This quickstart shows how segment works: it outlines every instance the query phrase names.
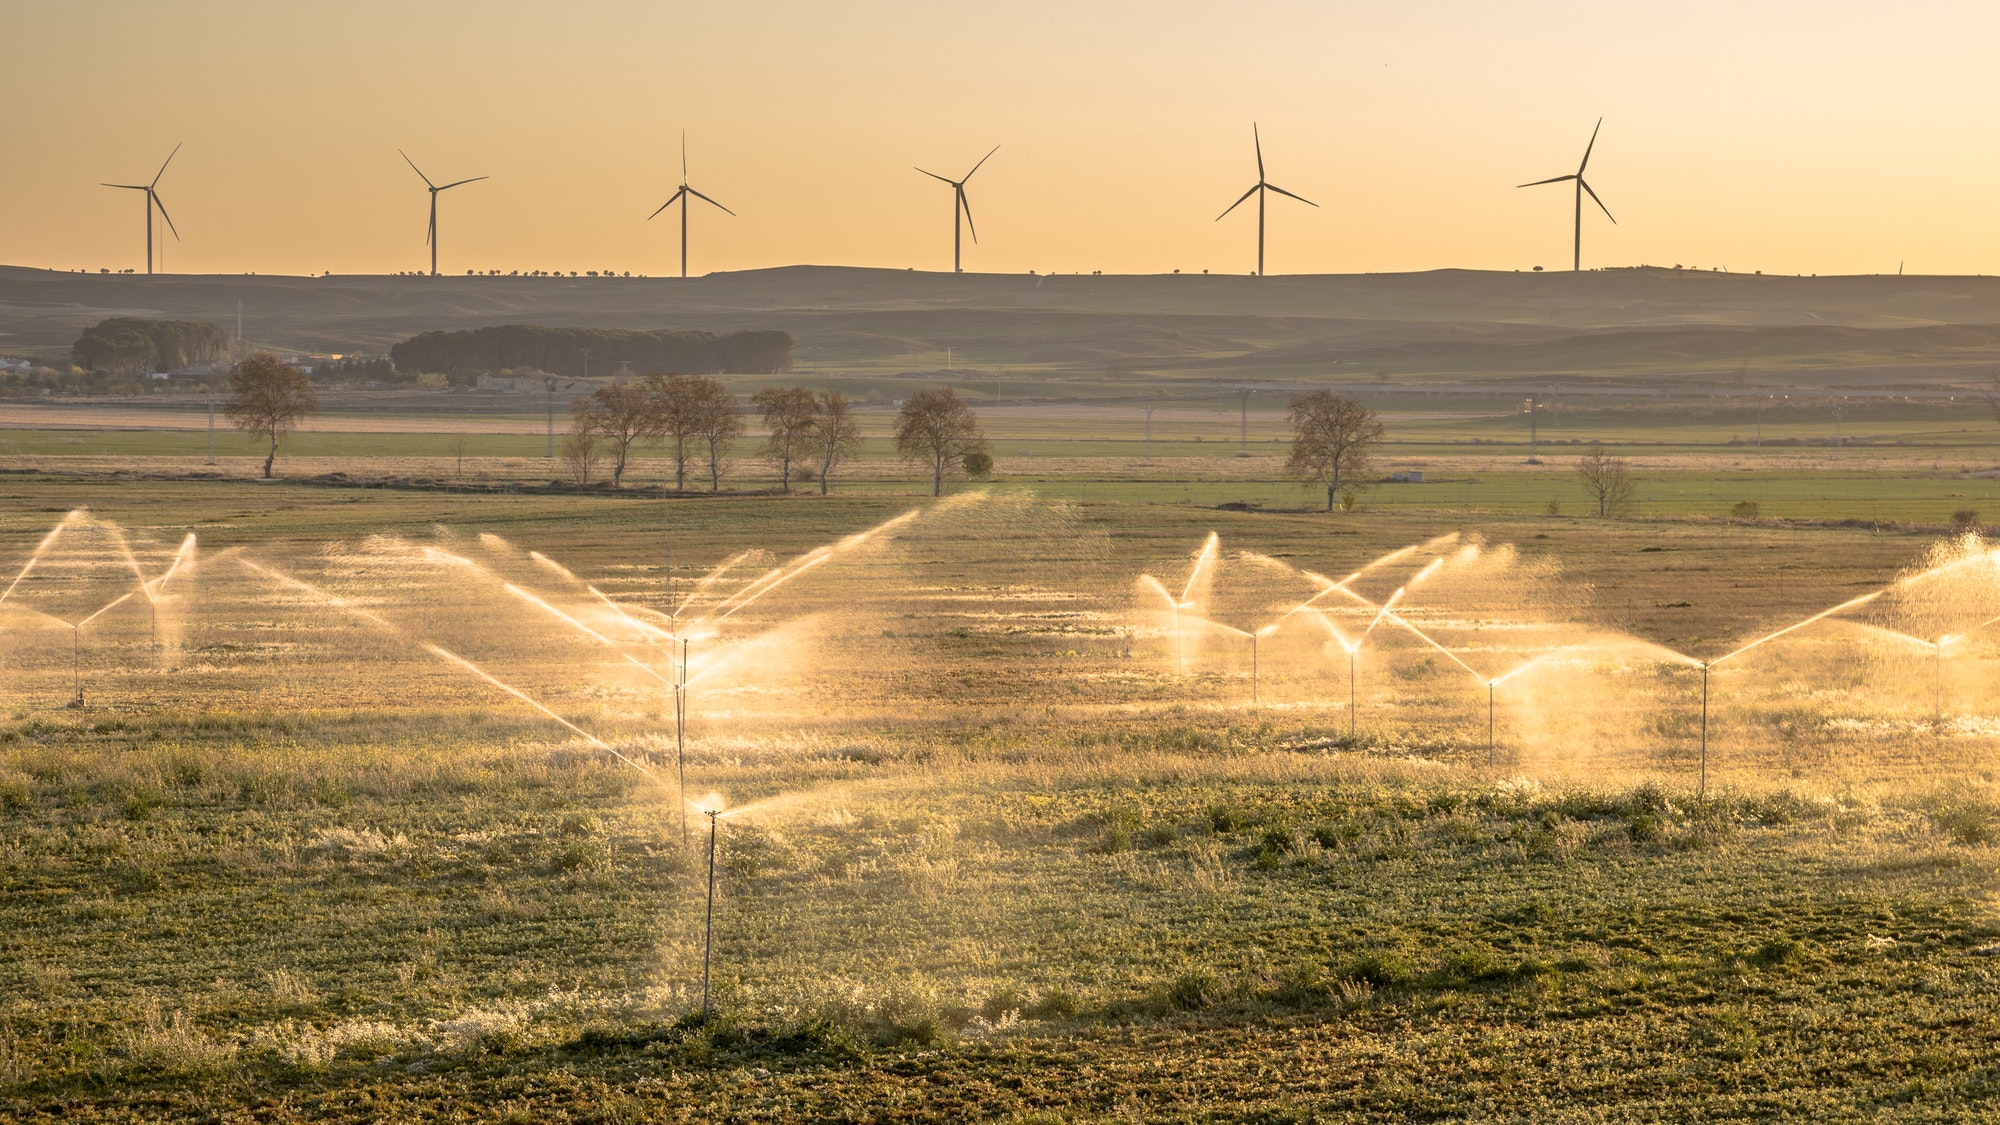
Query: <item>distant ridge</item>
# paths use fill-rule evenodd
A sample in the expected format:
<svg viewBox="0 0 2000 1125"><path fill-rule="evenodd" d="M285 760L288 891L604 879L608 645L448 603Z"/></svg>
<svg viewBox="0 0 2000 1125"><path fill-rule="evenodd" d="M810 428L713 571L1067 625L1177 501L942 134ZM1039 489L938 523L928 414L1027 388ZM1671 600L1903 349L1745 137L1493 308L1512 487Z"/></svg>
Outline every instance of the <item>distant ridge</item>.
<svg viewBox="0 0 2000 1125"><path fill-rule="evenodd" d="M240 300L249 343L302 353L379 353L419 333L521 324L604 329L789 332L800 371L826 366L882 372L940 370L950 362L1044 377L1300 380L1346 374L1365 363L1395 378L1541 372L1553 377L1663 367L1707 377L1740 367L1881 372L1902 367L1957 373L1999 359L2000 277L1861 275L1802 277L1648 268L1543 273L1449 269L1404 273L1289 275L1000 275L803 264L678 278L420 276L110 275L0 266L0 353L64 354L83 327L113 315L233 323Z"/></svg>

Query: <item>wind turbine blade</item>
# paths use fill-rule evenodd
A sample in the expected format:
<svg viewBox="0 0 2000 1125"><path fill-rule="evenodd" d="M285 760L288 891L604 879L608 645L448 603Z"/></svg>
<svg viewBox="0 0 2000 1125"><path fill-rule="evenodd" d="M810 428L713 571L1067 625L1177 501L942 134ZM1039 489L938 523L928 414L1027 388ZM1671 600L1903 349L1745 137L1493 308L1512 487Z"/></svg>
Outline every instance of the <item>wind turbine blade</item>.
<svg viewBox="0 0 2000 1125"><path fill-rule="evenodd" d="M964 214L969 232L977 244L978 239L970 210L969 203L962 184L956 186L957 201Z"/></svg>
<svg viewBox="0 0 2000 1125"><path fill-rule="evenodd" d="M1260 184L1265 178L1265 169L1261 153L1261 140L1258 126L1253 121L1253 144L1255 145L1258 174Z"/></svg>
<svg viewBox="0 0 2000 1125"><path fill-rule="evenodd" d="M426 184L429 187L435 190L435 186L421 171L407 155L403 150L399 149L399 153Z"/></svg>
<svg viewBox="0 0 2000 1125"><path fill-rule="evenodd" d="M1602 124L1602 117L1600 117L1594 129L1579 168L1578 176L1581 177L1587 166L1595 141Z"/></svg>
<svg viewBox="0 0 2000 1125"><path fill-rule="evenodd" d="M1611 214L1608 209L1596 195L1587 182L1578 177L1579 184L1614 224L1618 221Z"/></svg>
<svg viewBox="0 0 2000 1125"><path fill-rule="evenodd" d="M150 189L145 185L129 185L106 183L101 182L101 186L107 186L121 189L145 191Z"/></svg>
<svg viewBox="0 0 2000 1125"><path fill-rule="evenodd" d="M435 206L433 206L430 217L426 238L426 245L434 243L435 230L436 224L436 215Z"/></svg>
<svg viewBox="0 0 2000 1125"><path fill-rule="evenodd" d="M164 172L184 142L176 144L175 148L163 164L149 186L156 186L160 178L163 176Z"/></svg>
<svg viewBox="0 0 2000 1125"><path fill-rule="evenodd" d="M1552 178L1519 185L1516 187L1540 186L1540 185L1563 182L1579 178L1574 175L1565 175Z"/></svg>
<svg viewBox="0 0 2000 1125"><path fill-rule="evenodd" d="M179 240L178 232L168 214L163 202L155 192L149 189L148 194L151 205L157 206L163 218L167 223L176 240Z"/></svg>
<svg viewBox="0 0 2000 1125"><path fill-rule="evenodd" d="M1269 190L1307 204L1312 206L1319 207L1316 203L1274 185L1266 184L1265 187Z"/></svg>
<svg viewBox="0 0 2000 1125"><path fill-rule="evenodd" d="M683 128L681 139L681 151L683 171L683 179L685 183L688 176L688 168L686 144L686 132Z"/></svg>
<svg viewBox="0 0 2000 1125"><path fill-rule="evenodd" d="M697 190L688 187L683 189L691 194L708 202L729 214L735 217L735 213L728 208Z"/></svg>
<svg viewBox="0 0 2000 1125"><path fill-rule="evenodd" d="M997 145L977 163L973 167L960 182L961 184L970 178L997 151L999 146Z"/></svg>
<svg viewBox="0 0 2000 1125"><path fill-rule="evenodd" d="M458 181L441 186L435 189L440 191L489 178L488 176L480 176Z"/></svg>
<svg viewBox="0 0 2000 1125"><path fill-rule="evenodd" d="M1248 199L1264 186L1260 179L1259 183L1251 188L1228 208L1217 217L1217 221L1224 217L1242 203Z"/></svg>
<svg viewBox="0 0 2000 1125"><path fill-rule="evenodd" d="M920 173L948 184L952 184L954 187L958 186L959 181L953 181L945 177L920 168L916 168Z"/></svg>

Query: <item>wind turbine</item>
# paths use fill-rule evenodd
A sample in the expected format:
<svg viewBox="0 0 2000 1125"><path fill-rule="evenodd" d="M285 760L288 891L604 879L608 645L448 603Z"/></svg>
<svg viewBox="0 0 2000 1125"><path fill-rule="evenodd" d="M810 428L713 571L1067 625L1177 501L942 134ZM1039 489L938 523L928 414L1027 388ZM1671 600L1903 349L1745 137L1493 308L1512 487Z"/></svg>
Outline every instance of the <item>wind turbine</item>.
<svg viewBox="0 0 2000 1125"><path fill-rule="evenodd" d="M431 276L437 276L437 221L438 195L443 191L466 184L490 178L486 176L475 177L442 185L434 185L400 148L399 153L426 184L430 194L430 212L427 242L431 248Z"/></svg>
<svg viewBox="0 0 2000 1125"><path fill-rule="evenodd" d="M954 273L961 273L961 237L959 220L962 212L966 229L972 233L973 239L977 242L976 230L970 212L964 185L971 177L1000 147L996 146L959 180L953 180L917 167L918 172L953 186L954 192L953 217L954 237Z"/></svg>
<svg viewBox="0 0 2000 1125"><path fill-rule="evenodd" d="M685 136L683 131L682 145L683 182L674 194L648 217L648 221L677 202L682 204L681 227L681 278L687 278L688 212L691 208L690 197L699 198L717 207L733 217L735 213L723 205L695 189L689 185L686 153Z"/></svg>
<svg viewBox="0 0 2000 1125"><path fill-rule="evenodd" d="M1573 261L1573 272L1580 271L1581 218L1582 211L1581 202L1584 194L1588 193L1606 215L1616 225L1615 219L1583 178L1598 132L1601 128L1602 120L1600 116L1579 166L1577 173L1556 177L1517 186L1524 187L1571 181L1575 181L1575 227Z"/></svg>
<svg viewBox="0 0 2000 1125"><path fill-rule="evenodd" d="M1267 182L1261 152L1261 139L1256 126L1253 122L1253 141L1255 145L1259 179L1249 190L1218 217L1218 222L1254 194L1258 196L1258 235L1257 276L1263 276L1265 272L1265 211L1266 193L1275 192L1315 207L1319 205Z"/></svg>
<svg viewBox="0 0 2000 1125"><path fill-rule="evenodd" d="M145 206L147 275L154 274L154 252L153 211L156 206L175 238L179 239L178 233L156 191L155 187L181 146L179 142L154 177L147 185L128 185L105 183L100 185L127 190L136 190L144 192L146 197Z"/></svg>

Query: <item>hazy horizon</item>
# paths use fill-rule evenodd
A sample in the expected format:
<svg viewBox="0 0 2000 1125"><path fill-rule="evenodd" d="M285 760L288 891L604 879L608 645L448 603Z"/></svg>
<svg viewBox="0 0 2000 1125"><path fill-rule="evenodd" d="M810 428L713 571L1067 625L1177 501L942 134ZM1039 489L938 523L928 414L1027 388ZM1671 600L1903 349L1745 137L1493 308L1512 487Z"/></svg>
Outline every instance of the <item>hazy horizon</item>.
<svg viewBox="0 0 2000 1125"><path fill-rule="evenodd" d="M693 274L803 264L949 270L951 191L912 168L958 176L995 143L1001 150L968 186L980 241L965 244L967 272L1248 273L1256 262L1253 206L1213 221L1255 178L1250 123L1260 124L1270 181L1321 205L1270 200L1269 269L1275 274L1568 267L1572 197L1564 184L1519 191L1514 185L1573 171L1595 119L1606 118L1589 177L1620 224L1586 213L1582 263L1827 274L1995 272L2000 240L1986 195L2000 157L1970 142L2000 106L1979 54L2000 27L2000 11L1956 3L1920 4L1889 17L1863 5L1701 3L1643 15L1554 1L1508 7L1441 2L1393 11L1265 2L1216 16L1191 4L1014 5L983 12L884 3L838 9L784 2L716 10L611 0L560 10L537 4L271 7L230 3L62 5L5 0L0 16L25 63L10 91L12 174L0 179L0 262L60 269L144 269L140 196L96 185L147 181L177 142L186 143L159 188L184 241L166 240L164 272L381 274L428 268L424 186L395 153L403 147L435 182L490 175L442 198L440 269L678 272L678 214L644 220L679 185L679 135L687 129L692 184L739 214L696 205L689 263Z"/></svg>

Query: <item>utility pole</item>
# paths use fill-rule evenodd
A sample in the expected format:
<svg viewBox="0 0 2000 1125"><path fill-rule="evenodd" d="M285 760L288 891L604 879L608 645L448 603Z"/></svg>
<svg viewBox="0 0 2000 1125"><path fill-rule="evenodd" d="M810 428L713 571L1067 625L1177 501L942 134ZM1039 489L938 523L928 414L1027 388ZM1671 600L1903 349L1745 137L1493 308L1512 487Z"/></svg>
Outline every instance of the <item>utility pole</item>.
<svg viewBox="0 0 2000 1125"><path fill-rule="evenodd" d="M1534 395L1529 395L1527 402L1531 425L1530 442L1530 462L1534 461L1537 456L1538 434L1538 424L1537 401Z"/></svg>
<svg viewBox="0 0 2000 1125"><path fill-rule="evenodd" d="M1247 451L1247 403L1251 393L1248 388L1243 388L1240 395L1240 446L1243 451ZM1261 256L1260 258L1260 277L1261 275Z"/></svg>
<svg viewBox="0 0 2000 1125"><path fill-rule="evenodd" d="M208 448L207 465L216 465L215 442L215 408L213 391L211 389L207 395L207 418Z"/></svg>
<svg viewBox="0 0 2000 1125"><path fill-rule="evenodd" d="M553 437L554 397L556 382L554 377L550 376L545 379L545 388L547 396L547 444L545 456L551 460L554 455Z"/></svg>
<svg viewBox="0 0 2000 1125"><path fill-rule="evenodd" d="M1154 408L1149 406L1146 410L1145 423L1145 459L1150 461L1152 457L1152 444L1151 425Z"/></svg>
<svg viewBox="0 0 2000 1125"><path fill-rule="evenodd" d="M1843 446L1842 424L1844 420L1845 408L1845 402L1836 402L1833 411L1836 424L1836 453L1840 452Z"/></svg>

